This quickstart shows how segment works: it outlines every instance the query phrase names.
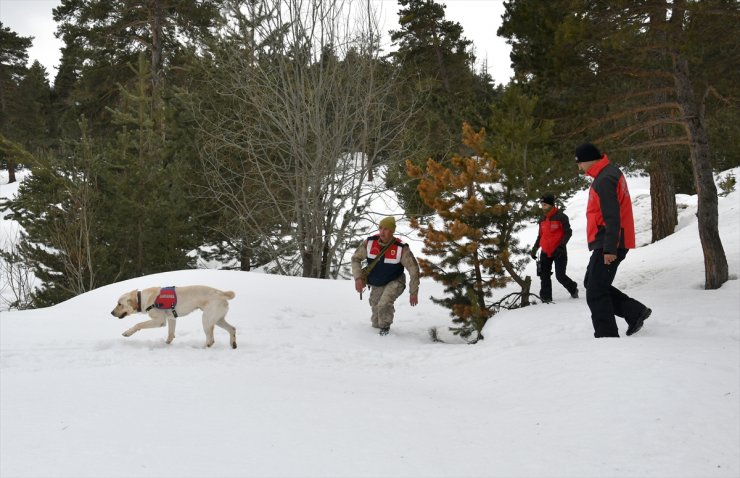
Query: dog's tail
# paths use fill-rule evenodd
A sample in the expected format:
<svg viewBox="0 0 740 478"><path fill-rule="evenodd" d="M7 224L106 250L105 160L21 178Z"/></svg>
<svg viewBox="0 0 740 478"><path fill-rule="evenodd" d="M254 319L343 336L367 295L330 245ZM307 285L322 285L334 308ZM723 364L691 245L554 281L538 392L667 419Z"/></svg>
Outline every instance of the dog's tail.
<svg viewBox="0 0 740 478"><path fill-rule="evenodd" d="M221 293L225 298L229 300L234 298L235 297L235 293L232 291L221 291Z"/></svg>

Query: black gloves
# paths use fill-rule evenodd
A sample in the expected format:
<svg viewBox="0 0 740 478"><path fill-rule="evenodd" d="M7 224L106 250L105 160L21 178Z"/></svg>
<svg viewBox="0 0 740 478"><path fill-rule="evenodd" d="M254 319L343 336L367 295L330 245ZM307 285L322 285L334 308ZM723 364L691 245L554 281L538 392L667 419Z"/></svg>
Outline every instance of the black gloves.
<svg viewBox="0 0 740 478"><path fill-rule="evenodd" d="M558 258L566 254L565 248L562 246L558 246L554 251L552 255L553 258Z"/></svg>
<svg viewBox="0 0 740 478"><path fill-rule="evenodd" d="M536 260L537 256L537 249L539 248L533 247L530 252L530 256L534 259Z"/></svg>

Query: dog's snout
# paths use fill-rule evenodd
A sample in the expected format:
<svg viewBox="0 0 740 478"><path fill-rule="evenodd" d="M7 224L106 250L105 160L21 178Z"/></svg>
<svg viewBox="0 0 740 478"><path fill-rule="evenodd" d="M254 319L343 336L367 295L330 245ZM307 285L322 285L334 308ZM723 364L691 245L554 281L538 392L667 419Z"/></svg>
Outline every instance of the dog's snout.
<svg viewBox="0 0 740 478"><path fill-rule="evenodd" d="M115 310L113 310L112 312L111 310L111 315L112 315L117 318L121 319L125 317L127 314L128 313L124 312L120 315L117 314Z"/></svg>

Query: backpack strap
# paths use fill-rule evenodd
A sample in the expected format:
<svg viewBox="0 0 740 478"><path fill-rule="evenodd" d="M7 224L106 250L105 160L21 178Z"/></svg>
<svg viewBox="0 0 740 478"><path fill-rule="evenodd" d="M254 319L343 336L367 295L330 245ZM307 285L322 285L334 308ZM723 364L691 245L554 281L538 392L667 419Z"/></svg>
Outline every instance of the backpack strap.
<svg viewBox="0 0 740 478"><path fill-rule="evenodd" d="M391 246L397 243L395 237L394 240L390 242L385 246L381 250L375 258L369 265L362 269L362 276L365 281L375 266L384 255Z"/></svg>

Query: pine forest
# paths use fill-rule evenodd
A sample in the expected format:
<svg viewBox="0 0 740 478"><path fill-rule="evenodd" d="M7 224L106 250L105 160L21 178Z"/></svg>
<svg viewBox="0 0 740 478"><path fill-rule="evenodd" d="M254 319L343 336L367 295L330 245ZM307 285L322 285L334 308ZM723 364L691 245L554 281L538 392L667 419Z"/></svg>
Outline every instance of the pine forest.
<svg viewBox="0 0 740 478"><path fill-rule="evenodd" d="M495 290L512 281L521 287L513 306L528 306L532 279L522 273L529 251L515 240L517 230L538 218L537 200L545 190L564 198L585 186L574 165L574 147L584 142L597 143L622 170L650 176L653 242L672 234L677 223L676 193L698 195L698 223L705 264L704 288L716 289L728 280L727 258L718 233L718 193L712 174L740 165L740 6L736 0L507 0L499 35L509 43L514 76L508 84L495 84L460 24L446 18L444 3L431 0L397 0L398 30L380 31L375 1L361 0L63 0L52 14L64 46L55 78L38 61L28 64L32 41L0 23L0 166L14 183L17 171L30 170L16 197L0 204L0 209L23 228L12 247L0 247L1 280L17 289L11 309L45 307L113 282L160 272L198 267L198 261L215 261L223 267L323 279L348 279L348 255L363 237L369 194L393 190L423 241L428 260L420 261L423 275L444 283L446 295L433 300L450 309L452 331L473 338L502 303ZM381 49L381 35L390 35L393 51ZM23 278L32 273L40 285L30 290Z"/></svg>

